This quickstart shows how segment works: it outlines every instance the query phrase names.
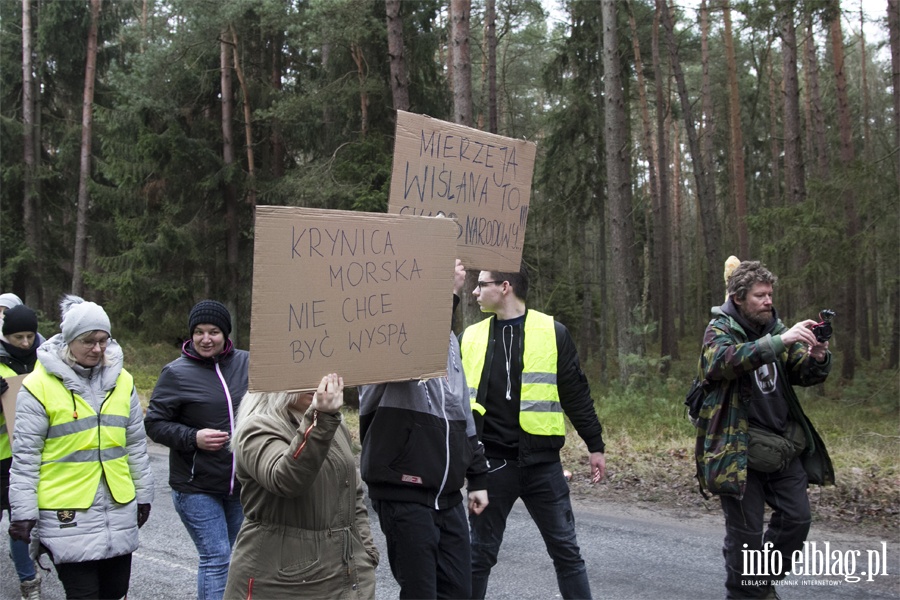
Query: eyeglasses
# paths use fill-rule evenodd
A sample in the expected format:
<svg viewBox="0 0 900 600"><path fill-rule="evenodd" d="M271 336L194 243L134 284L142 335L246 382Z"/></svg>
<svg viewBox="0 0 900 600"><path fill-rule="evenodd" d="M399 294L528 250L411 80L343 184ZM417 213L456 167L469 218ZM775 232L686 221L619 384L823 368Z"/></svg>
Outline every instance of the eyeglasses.
<svg viewBox="0 0 900 600"><path fill-rule="evenodd" d="M91 349L98 345L101 349L105 349L109 344L111 338L108 337L101 340L86 340L82 339L78 340L79 344L86 349Z"/></svg>
<svg viewBox="0 0 900 600"><path fill-rule="evenodd" d="M476 286L479 290L488 285L495 284L501 284L505 282L503 281L478 281L476 285Z"/></svg>

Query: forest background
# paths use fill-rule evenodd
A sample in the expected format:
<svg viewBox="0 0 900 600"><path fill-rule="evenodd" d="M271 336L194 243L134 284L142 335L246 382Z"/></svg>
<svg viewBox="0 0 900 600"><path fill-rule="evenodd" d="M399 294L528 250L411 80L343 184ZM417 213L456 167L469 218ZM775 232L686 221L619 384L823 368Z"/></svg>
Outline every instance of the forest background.
<svg viewBox="0 0 900 600"><path fill-rule="evenodd" d="M235 343L249 345L254 207L260 204L385 212L387 205L397 108L538 143L524 258L533 278L529 305L556 316L572 330L610 441L610 484L583 493L631 493L638 499L710 504L692 493L691 430L681 407L711 307L724 299L723 263L729 255L764 261L779 277L775 305L787 324L835 309L834 368L826 385L804 394L802 400L829 444L838 469L838 487L813 491L819 515L896 528L900 488L900 311L900 0L884 0L880 12L864 12L855 0L690 1L414 0L3 0L0 10L0 289L15 292L40 313L43 333L56 332L60 294L78 293L105 306L144 396L186 335L186 314L196 301L209 297L225 301L235 318ZM480 318L476 304L467 296L455 328ZM566 458L577 466L585 455L574 435Z"/></svg>

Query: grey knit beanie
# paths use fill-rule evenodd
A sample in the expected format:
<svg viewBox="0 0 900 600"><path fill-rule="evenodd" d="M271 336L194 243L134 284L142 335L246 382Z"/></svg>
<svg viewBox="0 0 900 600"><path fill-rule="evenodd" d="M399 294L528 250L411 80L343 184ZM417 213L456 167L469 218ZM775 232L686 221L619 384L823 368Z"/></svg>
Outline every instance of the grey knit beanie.
<svg viewBox="0 0 900 600"><path fill-rule="evenodd" d="M225 305L220 302L213 300L204 300L199 302L191 309L189 319L189 333L191 337L196 326L202 324L210 324L219 328L227 339L229 337L232 329L231 324L231 315Z"/></svg>
<svg viewBox="0 0 900 600"><path fill-rule="evenodd" d="M64 341L68 344L84 333L92 331L104 331L111 336L111 325L107 314L101 306L93 302L89 302L77 296L71 295L65 295L60 303L62 319L60 326Z"/></svg>

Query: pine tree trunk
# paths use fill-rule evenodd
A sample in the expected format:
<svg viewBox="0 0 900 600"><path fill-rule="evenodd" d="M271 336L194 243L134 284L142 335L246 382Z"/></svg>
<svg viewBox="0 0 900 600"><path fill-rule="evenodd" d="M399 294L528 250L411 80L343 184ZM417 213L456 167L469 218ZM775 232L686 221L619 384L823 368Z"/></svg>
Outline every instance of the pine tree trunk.
<svg viewBox="0 0 900 600"><path fill-rule="evenodd" d="M84 295L84 286L83 275L86 268L88 239L87 238L89 199L89 181L91 177L91 159L93 124L93 102L96 77L96 65L98 46L98 27L102 0L91 0L91 18L88 38L82 110L82 129L80 159L80 169L77 208L73 274L72 283L72 293L79 296Z"/></svg>
<svg viewBox="0 0 900 600"><path fill-rule="evenodd" d="M706 260L707 290L706 299L710 306L721 304L721 290L720 267L723 262L719 255L719 226L716 214L716 201L710 182L712 178L707 166L702 159L702 154L693 116L693 111L678 53L673 21L665 0L656 0L657 9L660 13L660 21L664 28L670 56L671 66L674 72L683 114L697 190L698 199L701 209L701 219Z"/></svg>
<svg viewBox="0 0 900 600"><path fill-rule="evenodd" d="M888 22L891 57L893 112L895 147L900 148L900 0L888 0L887 18ZM887 368L896 369L900 364L900 309L900 282L894 272L894 280L890 285L890 306L893 323L890 329L892 333L887 362ZM898 189L900 189L900 152L896 152L894 169L896 176Z"/></svg>
<svg viewBox="0 0 900 600"><path fill-rule="evenodd" d="M285 146L281 121L275 117L272 122L272 134L271 138L272 152L272 175L277 180L284 176L285 170ZM281 48L283 33L277 30L272 30L273 39L271 44L272 52L271 60L270 83L275 91L275 95L279 96L283 88L282 77L283 64Z"/></svg>
<svg viewBox="0 0 900 600"><path fill-rule="evenodd" d="M361 113L360 120L360 136L363 140L367 137L369 125L368 113L369 99L365 84L366 82L368 69L361 44L356 43L351 43L351 55L357 67L357 75L359 84L360 104L360 109Z"/></svg>
<svg viewBox="0 0 900 600"><path fill-rule="evenodd" d="M709 30L709 11L706 1L702 0L700 8L701 26L701 57L702 75L701 98L702 115L700 131L701 139L702 158L706 169L710 173L714 173L715 158L714 139L716 124L710 78L710 61L708 44ZM711 177L709 183L711 197L717 198L716 177Z"/></svg>
<svg viewBox="0 0 900 600"><path fill-rule="evenodd" d="M669 196L667 122L667 111L663 109L668 105L663 91L667 88L662 70L658 44L654 42L653 54L656 100L657 157L658 161L657 175L659 184L657 193L653 199L653 274L657 283L656 316L659 324L661 356L676 358L678 353L672 316L670 227L669 206ZM669 362L661 362L663 375L668 372Z"/></svg>
<svg viewBox="0 0 900 600"><path fill-rule="evenodd" d="M616 283L614 294L614 308L618 316L617 335L619 359L619 376L622 383L627 384L633 372L625 357L643 354L641 340L633 330L632 310L637 306L637 287L635 261L633 256L634 234L631 218L632 202L629 143L627 117L620 72L621 67L618 53L617 0L602 0L604 89L605 143L609 197L609 224L613 277Z"/></svg>
<svg viewBox="0 0 900 600"><path fill-rule="evenodd" d="M34 78L32 41L33 31L31 13L31 0L22 0L22 67L23 79L22 102L23 126L23 161L24 165L23 182L23 214L24 242L28 251L29 263L26 268L28 275L25 279L25 303L30 306L40 307L40 282L42 278L39 218L35 178L37 148L36 139L35 92L36 88Z"/></svg>
<svg viewBox="0 0 900 600"><path fill-rule="evenodd" d="M799 106L799 89L796 52L796 41L793 6L793 0L785 0L782 4L782 11L780 15L782 40L783 83L784 95L784 161L786 192L789 206L802 203L806 196L804 167L800 139L801 141Z"/></svg>
<svg viewBox="0 0 900 600"><path fill-rule="evenodd" d="M225 181L223 192L225 211L226 239L226 261L228 277L228 297L226 302L234 319L232 338L235 344L239 344L239 334L238 319L242 313L240 309L239 298L240 283L239 278L239 225L237 193L233 183ZM220 43L220 78L222 105L221 114L221 124L223 140L223 159L225 170L229 171L235 163L236 157L234 143L233 123L234 103L232 87L230 52L227 31L223 31Z"/></svg>
<svg viewBox="0 0 900 600"><path fill-rule="evenodd" d="M871 254L867 253L859 257L864 276L864 284L860 286L858 298L858 339L861 358L866 361L871 360L871 349L870 342L877 347L878 341L870 330L870 314L875 311L874 304L870 304L869 299L875 297L878 292L874 290L875 280ZM862 114L863 132L863 155L865 163L871 163L873 159L872 154L869 97L867 70L866 42L863 9L860 5L860 34L861 76L861 91L863 106ZM877 225L866 219L867 229L874 229ZM876 325L873 329L878 330Z"/></svg>
<svg viewBox="0 0 900 600"><path fill-rule="evenodd" d="M808 15L805 43L806 66L805 71L807 86L807 96L809 107L808 129L811 134L811 141L809 145L808 154L813 157L816 177L824 179L827 175L828 167L826 132L826 124L819 84L819 71L818 58L813 29L812 15Z"/></svg>
<svg viewBox="0 0 900 600"><path fill-rule="evenodd" d="M781 149L779 143L781 137L777 127L779 114L777 96L778 92L773 58L770 45L770 51L767 63L769 102L769 136L770 164L772 169L771 180L772 187L770 197L772 203L777 203L781 196Z"/></svg>
<svg viewBox="0 0 900 600"><path fill-rule="evenodd" d="M836 328L840 335L840 344L843 352L842 369L842 377L847 380L853 379L855 373L857 338L857 274L859 263L856 252L847 252L845 258L844 267L846 271L842 316ZM830 23L830 34L835 74L839 131L840 137L840 157L842 166L849 171L855 159L852 135L851 115L844 63L843 38L839 14ZM856 194L852 188L844 189L844 214L846 221L846 236L852 247L859 231L859 222L856 210Z"/></svg>
<svg viewBox="0 0 900 600"><path fill-rule="evenodd" d="M673 175L672 179L673 229L672 251L673 261L673 277L675 282L682 282L676 286L677 291L674 295L675 303L673 319L677 316L678 320L678 339L684 338L686 331L688 313L685 309L685 290L687 282L684 277L686 272L683 256L682 200L680 183L681 179L681 154L679 146L679 128L676 122L670 121L669 125L672 131L672 155Z"/></svg>
<svg viewBox="0 0 900 600"><path fill-rule="evenodd" d="M892 88L895 146L900 148L900 0L888 0L888 19L892 72ZM895 172L899 189L900 187L900 151L895 155Z"/></svg>
<svg viewBox="0 0 900 600"><path fill-rule="evenodd" d="M595 267L593 260L593 244L586 241L594 237L588 237L587 233L591 218L586 214L576 223L578 239L583 242L579 244L581 252L581 280L582 296L580 324L577 338L578 342L578 353L582 362L590 358L592 349L591 344L595 336L593 316L593 295Z"/></svg>
<svg viewBox="0 0 900 600"><path fill-rule="evenodd" d="M795 0L781 0L779 16L782 42L783 86L784 170L786 205L793 207L802 204L806 199L805 173L801 139L799 92L799 82L797 66L797 50L794 9ZM782 306L783 314L791 314L795 311L808 307L809 301L808 291L805 284L807 278L801 278L801 284L796 287L793 293L785 296ZM800 246L789 258L789 267L795 277L800 277L809 260L808 252Z"/></svg>
<svg viewBox="0 0 900 600"><path fill-rule="evenodd" d="M388 51L390 63L391 89L394 110L409 111L410 106L409 95L409 89L404 48L403 23L400 14L401 0L385 0L386 6L386 13L388 44Z"/></svg>
<svg viewBox="0 0 900 600"><path fill-rule="evenodd" d="M741 125L740 102L736 62L732 32L731 12L728 1L723 2L724 35L729 93L728 103L729 111L729 122L731 153L731 171L732 187L735 209L735 219L738 237L739 256L746 261L750 255L750 246L747 219L747 206L744 164L743 142Z"/></svg>
<svg viewBox="0 0 900 600"><path fill-rule="evenodd" d="M252 122L252 114L249 91L240 62L238 37L235 29L232 25L230 29L233 43L232 49L234 70L237 75L242 93L242 104L243 108L246 152L248 171L247 194L247 203L250 207L252 212L255 213L256 199L256 191L255 187L256 175Z"/></svg>
<svg viewBox="0 0 900 600"><path fill-rule="evenodd" d="M489 132L497 134L499 131L499 124L497 94L497 62L496 9L496 0L486 0L485 8L486 20L486 31L488 54L488 96L489 118Z"/></svg>
<svg viewBox="0 0 900 600"><path fill-rule="evenodd" d="M641 142L648 166L650 194L651 202L646 205L653 209L645 219L648 229L658 216L656 212L665 183L663 179L665 172L660 176L657 169L665 169L665 159L660 159L653 134L653 127L649 114L649 106L646 93L646 85L643 75L644 66L641 58L640 43L631 3L629 1L629 21L635 64L642 130ZM643 322L648 322L647 307L648 298L657 303L660 295L658 290L649 290L651 282L659 282L658 275L655 269L648 268L644 270L644 287L641 317ZM654 43L652 54L657 93L657 115L665 118L667 114L666 105L660 101L663 84L660 81L658 45ZM653 312L657 319L662 307L657 304ZM665 146L665 136L660 136L660 145ZM652 231L647 231L647 240L651 239Z"/></svg>
<svg viewBox="0 0 900 600"><path fill-rule="evenodd" d="M453 88L454 122L470 127L474 125L473 124L470 51L469 46L469 35L471 0L451 0L451 32Z"/></svg>

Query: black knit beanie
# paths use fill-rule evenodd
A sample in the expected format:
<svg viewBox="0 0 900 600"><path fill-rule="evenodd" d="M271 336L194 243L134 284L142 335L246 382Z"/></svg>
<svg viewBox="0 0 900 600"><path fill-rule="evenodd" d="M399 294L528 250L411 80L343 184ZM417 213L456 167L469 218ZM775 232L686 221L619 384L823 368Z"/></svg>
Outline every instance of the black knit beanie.
<svg viewBox="0 0 900 600"><path fill-rule="evenodd" d="M202 324L210 324L216 326L223 332L225 337L228 338L231 332L231 315L227 308L220 302L213 300L204 300L199 302L191 309L189 319L189 332L191 337L196 326Z"/></svg>
<svg viewBox="0 0 900 600"><path fill-rule="evenodd" d="M2 320L2 331L3 335L9 335L21 332L31 332L36 333L38 328L38 320L34 311L25 305L19 305L7 310L4 314Z"/></svg>

